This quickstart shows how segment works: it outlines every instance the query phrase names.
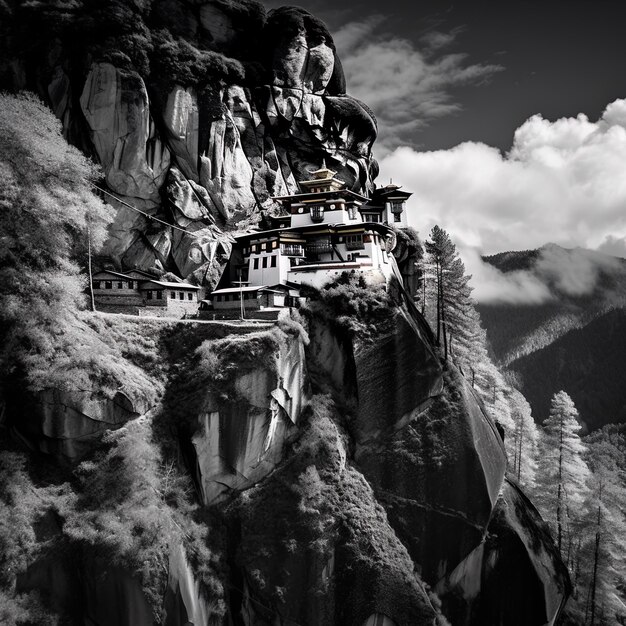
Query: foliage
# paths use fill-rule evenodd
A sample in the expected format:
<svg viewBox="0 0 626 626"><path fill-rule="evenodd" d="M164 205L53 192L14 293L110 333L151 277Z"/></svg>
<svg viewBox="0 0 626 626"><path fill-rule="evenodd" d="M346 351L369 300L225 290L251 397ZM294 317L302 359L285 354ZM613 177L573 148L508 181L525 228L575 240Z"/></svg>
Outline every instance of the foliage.
<svg viewBox="0 0 626 626"><path fill-rule="evenodd" d="M204 341L195 351L199 358L201 370L205 375L219 384L233 376L236 372L258 366L262 363L266 365L276 359L282 338L277 330L273 329L269 331L264 331L242 335L234 335L220 339Z"/></svg>
<svg viewBox="0 0 626 626"><path fill-rule="evenodd" d="M230 507L228 514L242 524L241 564L253 574L251 584L253 594L271 600L268 616L281 609L282 591L288 584L286 576L297 577L302 584L302 602L296 603L299 613L287 616L301 624L325 618L318 611L313 617L306 614L307 606L315 606L315 596L342 598L336 614L327 616L328 620L353 621L363 611L363 621L378 607L382 606L401 623L423 624L432 622L436 614L422 583L413 570L414 566L406 550L390 526L383 508L377 502L370 486L359 471L345 461L346 436L337 424L340 420L330 396L318 395L313 398L294 449L295 453L264 482L242 494ZM326 581L315 574L309 579L308 567L300 569L306 563L326 563L334 556L337 574Z"/></svg>
<svg viewBox="0 0 626 626"><path fill-rule="evenodd" d="M335 280L328 283L319 290L311 290L310 297L304 312L322 319L332 328L342 333L349 338L356 338L363 342L372 342L375 336L389 328L394 318L394 308L393 303L384 285L368 285L362 274L343 272Z"/></svg>
<svg viewBox="0 0 626 626"><path fill-rule="evenodd" d="M114 325L80 310L86 304L84 295L85 277L79 271L89 237L94 250L102 243L109 215L99 198L91 192L91 183L98 174L97 168L63 140L59 121L33 96L25 94L15 96L1 95L0 128L0 167L4 175L0 179L0 230L5 244L0 252L0 316L3 344L0 358L5 376L25 376L31 389L35 391L50 387L71 391L89 391L96 388L102 394L113 395L122 388L133 399L154 400L160 388L145 372L144 367L157 375L158 351L153 339L118 320Z"/></svg>
<svg viewBox="0 0 626 626"><path fill-rule="evenodd" d="M109 216L99 198L92 193L91 184L98 174L97 169L63 139L60 124L50 111L32 95L22 94L15 96L4 94L0 96L0 231L3 241L0 257L0 320L2 328L2 349L0 356L3 372L10 373L17 368L25 371L32 385L38 386L57 360L59 343L80 344L80 331L75 331L76 309L84 303L83 284L76 258L84 252L89 235L95 248L102 243Z"/></svg>
<svg viewBox="0 0 626 626"><path fill-rule="evenodd" d="M505 429L504 441L509 462L509 469L524 487L532 490L535 480L538 434L528 402L506 379L490 358L487 348L487 338L471 294L470 279L452 241L445 230L435 225L431 233L431 239L425 242L426 254L422 267L425 283L422 306L427 317L438 330L438 341L443 344L444 358L451 358L479 396L487 413Z"/></svg>
<svg viewBox="0 0 626 626"><path fill-rule="evenodd" d="M49 511L56 511L62 506L68 495L67 486L35 487L26 471L26 458L18 453L3 451L0 454L0 623L9 626L15 624L36 624L46 625L56 624L56 618L45 607L38 595L34 592L16 594L14 590L17 577L26 572L27 568L46 547L46 543L37 539L36 524Z"/></svg>
<svg viewBox="0 0 626 626"><path fill-rule="evenodd" d="M245 77L245 72L241 63L218 52L201 49L183 39L174 39L167 30L160 30L153 34L154 49L152 82L157 85L161 98L165 100L170 90L176 83L186 87L193 87L202 95L213 94L226 84L238 83L243 81Z"/></svg>
<svg viewBox="0 0 626 626"><path fill-rule="evenodd" d="M219 600L223 592L215 570L217 561L207 548L207 528L193 520L194 509L189 503L189 485L173 464L164 464L157 446L151 440L151 427L148 419L140 418L107 435L104 440L110 447L98 455L95 460L83 462L77 471L80 489L76 502L62 511L65 518L64 533L74 542L91 549L95 556L129 570L139 578L148 599L155 610L155 619L160 620L159 610L167 581L170 547L182 543L199 560L204 560L203 579L213 596ZM223 605L217 602L218 611L223 612Z"/></svg>

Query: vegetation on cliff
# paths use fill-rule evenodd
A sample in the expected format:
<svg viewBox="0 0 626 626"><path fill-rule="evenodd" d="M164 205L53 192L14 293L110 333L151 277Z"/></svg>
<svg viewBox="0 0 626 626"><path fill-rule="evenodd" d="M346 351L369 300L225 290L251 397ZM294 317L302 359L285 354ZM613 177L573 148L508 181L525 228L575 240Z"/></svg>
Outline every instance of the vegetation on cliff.
<svg viewBox="0 0 626 626"><path fill-rule="evenodd" d="M413 570L413 562L390 526L384 509L377 502L370 485L347 458L349 439L339 424L343 421L329 396L318 395L313 398L290 457L267 481L243 493L230 507L228 515L242 527L242 541L237 554L237 561L254 574L248 582L256 595L272 600L265 615L268 620L275 611L285 619L303 623L325 622L359 626L374 612L384 612L397 623L426 624L445 623L427 589ZM294 576L306 593L295 606L284 590L294 584ZM342 599L336 603L320 602L321 597Z"/></svg>
<svg viewBox="0 0 626 626"><path fill-rule="evenodd" d="M143 358L155 358L150 339L131 332L121 324L114 326L87 315L86 276L88 246L95 250L102 244L111 215L91 187L99 173L98 168L63 139L60 122L35 96L1 94L0 99L0 233L4 244L0 253L0 324L2 385L25 382L34 391L50 388L86 392L96 389L102 394L114 395L121 387L133 398L153 401L159 384L146 371L156 374L156 367L144 367Z"/></svg>

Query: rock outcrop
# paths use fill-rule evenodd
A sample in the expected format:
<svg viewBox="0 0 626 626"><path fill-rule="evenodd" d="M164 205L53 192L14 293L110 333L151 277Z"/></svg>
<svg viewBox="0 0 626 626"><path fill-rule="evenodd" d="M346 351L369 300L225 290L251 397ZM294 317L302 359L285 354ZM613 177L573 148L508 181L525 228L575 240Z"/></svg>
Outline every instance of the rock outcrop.
<svg viewBox="0 0 626 626"><path fill-rule="evenodd" d="M447 611L455 625L466 626L477 624L500 626L519 624L531 626L553 626L570 591L569 578L548 530L534 506L514 483L506 481L498 498L488 528L488 536L438 585L438 591L443 597Z"/></svg>
<svg viewBox="0 0 626 626"><path fill-rule="evenodd" d="M207 395L203 403L202 412L198 417L198 427L192 439L196 460L197 478L204 504L211 505L224 500L233 493L241 491L257 483L275 469L284 457L288 440L294 436L307 396L308 377L302 341L294 340L288 345L282 344L276 355L266 355L269 359L252 367L239 369L228 384L234 389L233 399L225 402L214 394Z"/></svg>
<svg viewBox="0 0 626 626"><path fill-rule="evenodd" d="M36 39L41 62L22 67L21 41L11 38L17 71L3 75L10 89L32 83L62 121L66 137L98 160L104 171L107 189L123 202L189 231L184 246L174 240L175 231L144 217L107 196L118 211L104 255L122 267L173 271L215 285L223 266L218 255L199 255L209 236L219 242L221 232L233 231L239 223L258 220L260 209L273 210L272 196L296 192L298 181L326 161L354 191L368 192L378 169L371 150L377 133L375 117L365 105L346 94L344 74L330 33L322 23L302 9L285 7L267 13L261 5L249 0L190 2L183 0L158 0L122 8L113 0L106 1L93 16L73 15L73 19L51 10L50 23L58 17L64 27L43 29ZM10 14L9 29L20 30L23 14Z"/></svg>
<svg viewBox="0 0 626 626"><path fill-rule="evenodd" d="M253 326L175 324L164 328L158 346L171 364L161 404L140 427L154 434L192 477L210 534L225 604L220 612L200 573L211 565L181 543L166 543L168 570L157 595L145 595L150 573L128 569L121 563L92 562L94 548L77 552L76 539L85 536L74 512L67 553L87 571L101 570L98 585L88 576L80 578L43 552L19 581L20 591L38 590L55 598L50 608L63 613L78 592L84 599L74 618L95 620L104 626L151 623L154 609L160 612L164 624L208 623L221 613L225 622L255 625L295 622L362 626L378 618L382 623L433 626L442 618L439 603L428 587L435 588L443 599L443 612L456 624L471 626L540 626L553 623L568 592L567 576L537 512L516 486L504 482L505 458L501 438L460 374L451 366L444 368L436 355L430 329L414 308L396 304L373 335L351 336L312 312L307 318L305 333L298 321L284 319L262 331ZM116 429L130 416L117 405L81 405L81 415L66 410L67 397L49 395L48 419L30 424L32 442L49 436L46 424L62 429L68 418L79 425L87 414ZM124 512L124 499L135 497L131 490L115 507ZM166 520L168 508L150 513ZM126 531L123 516L118 522L122 537ZM190 529L197 529L197 518L189 517ZM67 543L61 526L54 532Z"/></svg>
<svg viewBox="0 0 626 626"><path fill-rule="evenodd" d="M33 396L21 394L12 399L12 403L19 403L19 408L10 405L9 410L15 414L20 414L24 417L16 422L12 428L15 436L32 449L70 460L80 459L100 440L103 434L109 430L118 428L128 421L146 412L148 407L140 402L134 402L124 393L119 391L111 398L107 398L98 393L66 392L56 389L47 389Z"/></svg>

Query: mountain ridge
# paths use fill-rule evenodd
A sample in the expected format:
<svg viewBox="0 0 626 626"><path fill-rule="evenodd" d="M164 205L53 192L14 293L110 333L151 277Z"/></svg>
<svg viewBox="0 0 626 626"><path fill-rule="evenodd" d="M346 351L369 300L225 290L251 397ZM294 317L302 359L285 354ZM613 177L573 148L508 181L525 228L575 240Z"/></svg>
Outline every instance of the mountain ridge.
<svg viewBox="0 0 626 626"><path fill-rule="evenodd" d="M626 397L618 392L623 383L618 375L621 365L617 357L613 358L608 368L602 368L603 355L591 350L592 358L585 361L590 372L600 369L607 374L611 400L608 404L597 395L597 405L605 407L606 417L592 415L593 404L574 382L565 376L554 378L552 374L557 353L581 356L579 347L588 343L585 333L602 338L611 333L614 324L626 307L626 260L582 248L563 248L553 243L534 250L505 252L483 257L483 261L499 270L505 276L513 272L524 272L543 284L549 291L550 297L543 302L518 305L506 303L482 303L477 306L486 330L491 349L498 362L509 372L531 404L536 421L546 418L549 396L564 388L581 406L581 417L588 426L593 429L616 420L622 422L625 418L623 406ZM540 390L542 382L550 381L550 387ZM537 375L531 372L530 362ZM575 281L582 276L581 283Z"/></svg>

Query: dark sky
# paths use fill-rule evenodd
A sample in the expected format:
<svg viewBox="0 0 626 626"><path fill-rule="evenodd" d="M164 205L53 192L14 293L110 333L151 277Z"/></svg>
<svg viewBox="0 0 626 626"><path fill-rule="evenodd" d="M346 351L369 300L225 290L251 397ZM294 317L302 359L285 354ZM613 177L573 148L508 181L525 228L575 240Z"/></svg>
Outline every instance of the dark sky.
<svg viewBox="0 0 626 626"><path fill-rule="evenodd" d="M385 16L377 35L410 40L418 51L423 48L423 36L430 32L457 33L446 53L467 53L467 63L500 65L504 68L487 79L464 85L451 84L447 89L448 95L461 109L428 121L428 125L407 132L403 143L427 150L451 147L465 140L482 141L505 151L510 148L514 130L532 115L538 113L551 120L584 112L592 120L597 119L609 102L626 95L626 3L618 1L562 1L527 2L519 1L481 2L413 2L409 0L363 0L358 3L339 0L303 0L292 3L303 7L325 21L333 34L346 25L376 15ZM270 8L286 4L271 0L264 3Z"/></svg>

